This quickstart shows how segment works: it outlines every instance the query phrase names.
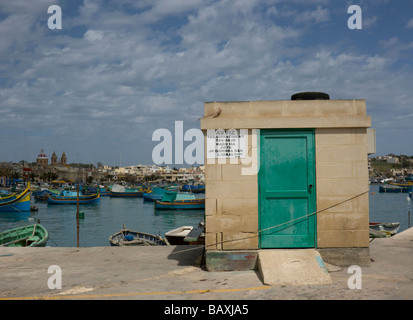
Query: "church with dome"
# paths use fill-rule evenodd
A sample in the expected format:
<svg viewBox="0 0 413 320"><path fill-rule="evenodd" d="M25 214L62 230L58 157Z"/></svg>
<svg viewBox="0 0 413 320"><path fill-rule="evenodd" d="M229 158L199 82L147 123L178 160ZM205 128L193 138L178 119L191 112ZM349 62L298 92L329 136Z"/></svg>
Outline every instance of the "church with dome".
<svg viewBox="0 0 413 320"><path fill-rule="evenodd" d="M51 161L50 165L55 166L66 166L67 164L67 157L64 151L59 161L58 158L54 150L53 153L51 157ZM36 159L36 164L39 166L48 166L49 164L49 160L44 151L44 149L41 149L41 151L38 155Z"/></svg>

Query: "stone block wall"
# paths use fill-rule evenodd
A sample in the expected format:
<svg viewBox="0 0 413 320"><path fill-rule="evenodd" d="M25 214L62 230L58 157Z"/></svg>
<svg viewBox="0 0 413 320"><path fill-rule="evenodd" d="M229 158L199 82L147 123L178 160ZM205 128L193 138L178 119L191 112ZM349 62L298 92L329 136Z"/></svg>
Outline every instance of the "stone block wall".
<svg viewBox="0 0 413 320"><path fill-rule="evenodd" d="M368 219L369 221L368 185L367 148L367 129L371 124L371 119L366 114L365 100L309 100L307 101L273 101L217 102L205 103L204 115L210 115L221 110L219 117L206 117L201 120L201 128L206 135L208 129L248 129L248 157L256 160L246 164L240 160L228 159L206 159L205 164L206 202L205 216L206 222L206 250L259 250L258 229L258 188L257 173L259 169L259 146L257 142L259 135L259 129L315 129L317 210L325 209L337 203L355 197L351 200L317 214L317 248L336 248L369 247ZM252 168L252 174L243 174L243 168Z"/></svg>
<svg viewBox="0 0 413 320"><path fill-rule="evenodd" d="M369 239L368 222L369 224L368 177L367 142L367 128L330 128L328 129L315 129L316 152L317 210L319 211L341 202L341 204L321 212L317 216L317 244L319 248L336 247L369 247ZM353 200L345 201L354 197Z"/></svg>
<svg viewBox="0 0 413 320"><path fill-rule="evenodd" d="M208 159L205 165L205 181L207 181L205 218L206 226L206 242L207 250L227 250L250 249L258 249L258 190L256 162L254 163L243 164L240 160L218 159L212 160ZM252 130L248 130L248 158L256 157L257 149L253 146L252 139L257 139L257 137L252 135ZM255 165L254 174L243 174L242 168L247 169Z"/></svg>

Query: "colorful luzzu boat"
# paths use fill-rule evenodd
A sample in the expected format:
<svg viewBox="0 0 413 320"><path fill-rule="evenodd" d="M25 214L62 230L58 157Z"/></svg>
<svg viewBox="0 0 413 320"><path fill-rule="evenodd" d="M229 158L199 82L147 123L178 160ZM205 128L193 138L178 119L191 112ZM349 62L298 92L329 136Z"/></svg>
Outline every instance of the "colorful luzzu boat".
<svg viewBox="0 0 413 320"><path fill-rule="evenodd" d="M186 209L205 209L205 198L196 198L193 194L189 193L183 193L174 191L170 191L166 190L162 200L156 200L154 203L155 209L160 210L171 210L175 209L179 210Z"/></svg>
<svg viewBox="0 0 413 320"><path fill-rule="evenodd" d="M28 187L20 193L14 194L4 197L0 198L0 212L30 212L30 196L31 192L30 189L30 185L28 185Z"/></svg>
<svg viewBox="0 0 413 320"><path fill-rule="evenodd" d="M149 201L162 200L163 196L165 192L165 189L157 187L154 188L149 189L146 189L143 193L143 197L144 201Z"/></svg>
<svg viewBox="0 0 413 320"><path fill-rule="evenodd" d="M77 204L78 201L76 192L69 192L71 193L67 193L54 196L55 195L49 195L49 197L47 200L48 204ZM96 204L100 202L100 195L98 192L97 194L87 195L80 194L79 197L79 204Z"/></svg>
<svg viewBox="0 0 413 320"><path fill-rule="evenodd" d="M141 188L139 189L124 188L126 187L119 185L113 185L111 189L109 189L110 195L110 197L142 197L143 195L143 191Z"/></svg>

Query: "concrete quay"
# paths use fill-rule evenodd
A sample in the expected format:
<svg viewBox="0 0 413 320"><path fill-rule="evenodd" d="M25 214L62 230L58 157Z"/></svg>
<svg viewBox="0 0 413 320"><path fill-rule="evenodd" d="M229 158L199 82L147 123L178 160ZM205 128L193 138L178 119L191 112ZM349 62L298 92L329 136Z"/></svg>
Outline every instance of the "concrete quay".
<svg viewBox="0 0 413 320"><path fill-rule="evenodd" d="M348 267L327 266L332 283L321 285L263 285L258 271L241 271L209 272L200 267L201 259L203 255L203 247L191 246L123 247L96 247L84 248L62 247L28 248L0 248L0 299L6 300L185 300L332 300L378 299L382 300L413 300L413 227L391 238L375 239L370 243L371 266L361 268L361 289L350 289L348 283L353 273L348 273ZM54 268L48 271L50 266L60 266L61 278ZM61 281L61 289L52 287L59 285L59 277Z"/></svg>

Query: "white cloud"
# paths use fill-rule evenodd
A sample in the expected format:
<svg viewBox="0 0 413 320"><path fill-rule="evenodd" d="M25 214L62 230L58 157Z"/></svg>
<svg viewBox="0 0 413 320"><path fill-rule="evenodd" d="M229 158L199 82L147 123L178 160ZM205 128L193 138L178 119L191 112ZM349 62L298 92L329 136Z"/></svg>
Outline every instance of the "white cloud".
<svg viewBox="0 0 413 320"><path fill-rule="evenodd" d="M295 21L297 23L306 23L311 22L318 23L325 22L330 20L330 15L329 10L320 6L316 6L318 7L314 10L305 11L301 13L296 14Z"/></svg>
<svg viewBox="0 0 413 320"><path fill-rule="evenodd" d="M405 110L410 104L404 92L410 92L409 83L413 82L411 73L389 69L399 56L407 53L411 45L395 37L381 43L380 49L361 54L354 50L336 43L328 45L319 44L316 38L311 38L311 45L303 41L318 34L313 30L326 22L332 27L333 13L326 1L303 2L297 7L290 5L301 1L290 2L278 0L231 1L227 0L207 1L172 1L168 0L148 1L98 1L86 0L74 15L64 15L63 30L61 34L49 32L34 15L30 15L14 29L20 17L11 6L6 9L10 14L0 21L0 77L0 96L0 128L17 128L21 131L25 126L49 134L49 144L75 143L81 151L85 135L89 137L87 142L105 149L96 153L123 147L119 141L128 140L127 151L149 155L152 130L163 127L173 127L174 120L183 120L187 126L199 127L197 120L203 114L203 102L217 100L270 100L289 99L292 93L307 90L326 91L333 98L367 98L369 111L374 111L373 123L379 126L386 120L391 125L407 127L407 120L388 117L389 104L397 114L411 114ZM81 36L71 37L71 28L81 27ZM122 5L131 5L132 13L125 10ZM41 149L39 138L34 149ZM282 24L279 18L291 18ZM303 31L303 24L310 27Z"/></svg>
<svg viewBox="0 0 413 320"><path fill-rule="evenodd" d="M362 24L363 28L370 28L375 25L376 25L377 21L378 21L378 17L376 16L373 16L369 17L364 17L362 21Z"/></svg>
<svg viewBox="0 0 413 320"><path fill-rule="evenodd" d="M86 40L93 41L99 41L103 39L103 32L101 31L92 30L88 30L84 35L84 37Z"/></svg>

